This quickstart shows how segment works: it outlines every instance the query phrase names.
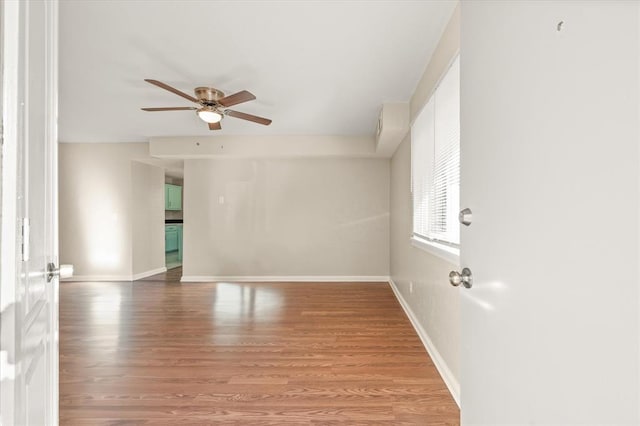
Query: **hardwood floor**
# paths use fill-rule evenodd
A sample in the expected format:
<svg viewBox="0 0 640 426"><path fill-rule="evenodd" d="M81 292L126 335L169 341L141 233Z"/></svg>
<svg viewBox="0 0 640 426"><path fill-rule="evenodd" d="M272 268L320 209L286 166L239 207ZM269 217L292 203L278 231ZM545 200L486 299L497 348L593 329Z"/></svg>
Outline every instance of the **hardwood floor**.
<svg viewBox="0 0 640 426"><path fill-rule="evenodd" d="M60 417L62 425L111 424L180 425L422 425L459 423L459 411L388 285L379 283L179 283L180 269L176 268L164 274L132 283L88 283L66 282L60 286Z"/></svg>

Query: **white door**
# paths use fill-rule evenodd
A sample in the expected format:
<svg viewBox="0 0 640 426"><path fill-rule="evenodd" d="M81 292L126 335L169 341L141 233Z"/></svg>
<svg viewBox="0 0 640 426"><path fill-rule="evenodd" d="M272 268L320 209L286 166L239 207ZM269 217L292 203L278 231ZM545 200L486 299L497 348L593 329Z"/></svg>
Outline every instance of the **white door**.
<svg viewBox="0 0 640 426"><path fill-rule="evenodd" d="M639 424L639 372L639 207L639 3L634 1L462 1L461 35L461 206L473 210L473 223L461 231L461 266L471 268L474 287L451 289L462 292L461 413L463 424L557 424Z"/></svg>
<svg viewBox="0 0 640 426"><path fill-rule="evenodd" d="M48 263L57 264L57 137L56 133L57 95L56 52L57 34L57 2L49 0L43 1L9 1L2 4L3 115L2 238L2 289L0 301L2 327L1 354L2 401L1 423L9 425L51 425L58 423L58 343L57 339L58 291L58 278L48 276Z"/></svg>

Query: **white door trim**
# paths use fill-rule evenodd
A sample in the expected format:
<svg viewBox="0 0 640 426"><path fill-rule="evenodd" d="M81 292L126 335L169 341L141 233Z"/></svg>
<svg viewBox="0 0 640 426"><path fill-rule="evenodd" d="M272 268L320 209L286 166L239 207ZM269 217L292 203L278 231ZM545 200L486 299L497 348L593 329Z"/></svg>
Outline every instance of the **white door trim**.
<svg viewBox="0 0 640 426"><path fill-rule="evenodd" d="M52 168L47 172L49 187L46 193L51 195L46 201L48 205L48 211L52 213L48 219L48 228L51 234L48 239L51 245L49 252L53 255L48 261L60 268L59 254L58 217L59 208L58 203L58 98L58 0L49 0L45 3L47 44L46 51L47 71L45 75L46 81L45 87L47 91L45 97L47 103L46 114L47 160L47 165ZM51 298L55 308L50 310L50 316L49 323L51 328L52 346L50 352L51 378L48 391L49 412L54 425L59 424L59 327L58 320L59 278L54 278L49 289L53 294Z"/></svg>
<svg viewBox="0 0 640 426"><path fill-rule="evenodd" d="M17 140L18 128L18 64L19 38L19 2L2 2L2 93L2 130L3 134L2 157L2 210L0 249L0 310L2 329L0 333L0 406L0 423L9 425L14 423L14 398L15 366L9 362L15 350L15 319L16 285L16 270L18 247L17 218L17 184L18 150L16 144L7 142Z"/></svg>

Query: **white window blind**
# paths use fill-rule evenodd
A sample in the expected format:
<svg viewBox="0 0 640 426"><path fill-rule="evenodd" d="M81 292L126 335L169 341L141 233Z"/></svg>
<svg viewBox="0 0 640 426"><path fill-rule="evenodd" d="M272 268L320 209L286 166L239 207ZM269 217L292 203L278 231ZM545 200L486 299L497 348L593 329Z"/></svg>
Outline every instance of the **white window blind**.
<svg viewBox="0 0 640 426"><path fill-rule="evenodd" d="M456 58L432 96L414 121L411 131L412 194L413 202L413 234L422 238L455 245L459 244L459 224L457 218L459 207L460 179L460 95L459 58Z"/></svg>

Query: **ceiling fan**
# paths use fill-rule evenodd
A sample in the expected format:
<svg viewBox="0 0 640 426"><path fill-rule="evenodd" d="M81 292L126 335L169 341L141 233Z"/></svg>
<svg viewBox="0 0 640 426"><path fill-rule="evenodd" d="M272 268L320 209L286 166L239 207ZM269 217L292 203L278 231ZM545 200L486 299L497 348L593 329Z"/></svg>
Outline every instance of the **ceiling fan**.
<svg viewBox="0 0 640 426"><path fill-rule="evenodd" d="M211 130L221 130L221 121L225 116L229 116L253 122L264 125L269 125L272 121L269 119L241 112L228 109L228 107L252 100L257 99L254 95L246 90L227 96L221 91L214 88L206 87L198 87L194 89L195 97L191 96L168 85L159 81L151 79L145 79L146 82L157 86L173 93L199 105L199 107L170 107L148 108L141 108L142 110L150 112L164 111L195 110L199 118L206 122Z"/></svg>

